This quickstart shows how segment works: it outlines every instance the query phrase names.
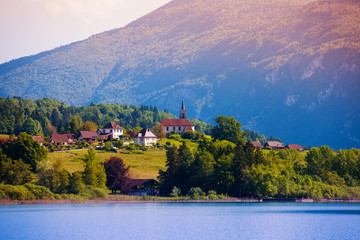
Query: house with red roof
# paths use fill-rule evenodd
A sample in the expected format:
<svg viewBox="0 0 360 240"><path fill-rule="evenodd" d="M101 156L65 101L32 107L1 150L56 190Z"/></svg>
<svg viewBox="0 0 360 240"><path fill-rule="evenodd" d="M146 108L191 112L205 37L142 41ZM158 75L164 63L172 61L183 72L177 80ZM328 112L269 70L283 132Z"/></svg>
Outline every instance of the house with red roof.
<svg viewBox="0 0 360 240"><path fill-rule="evenodd" d="M106 140L117 139L119 139L120 136L123 136L123 129L118 123L112 122L110 122L102 128L97 131L98 135L102 137L99 138L106 138Z"/></svg>
<svg viewBox="0 0 360 240"><path fill-rule="evenodd" d="M74 134L52 134L51 137L51 143L57 145L70 145L75 144L75 143L74 139L76 138Z"/></svg>
<svg viewBox="0 0 360 240"><path fill-rule="evenodd" d="M43 136L33 136L33 138L34 140L39 142L39 143L41 147L44 143L44 141L42 137Z"/></svg>
<svg viewBox="0 0 360 240"><path fill-rule="evenodd" d="M156 144L157 138L155 134L150 131L152 130L148 129L143 129L143 130L138 133L138 134L134 139L135 144L137 144L147 146L153 146L151 145Z"/></svg>
<svg viewBox="0 0 360 240"><path fill-rule="evenodd" d="M304 149L301 145L297 144L290 144L286 145L286 148L289 149L294 149L300 151L304 151Z"/></svg>
<svg viewBox="0 0 360 240"><path fill-rule="evenodd" d="M97 141L98 135L99 134L95 131L80 131L80 134L78 140L80 141L84 140L86 141L90 141L90 140L94 142Z"/></svg>
<svg viewBox="0 0 360 240"><path fill-rule="evenodd" d="M262 144L259 142L255 141L250 143L252 144L254 148L262 148Z"/></svg>
<svg viewBox="0 0 360 240"><path fill-rule="evenodd" d="M180 119L163 119L162 118L161 123L164 127L164 132L167 134L172 133L170 132L175 131L176 133L181 135L182 134L186 131L193 131L195 130L194 126L186 117L187 112L185 108L184 101L182 101L182 106L180 112Z"/></svg>
<svg viewBox="0 0 360 240"><path fill-rule="evenodd" d="M264 147L266 148L270 148L275 150L284 149L286 148L284 147L283 143L276 141L269 141L265 143Z"/></svg>

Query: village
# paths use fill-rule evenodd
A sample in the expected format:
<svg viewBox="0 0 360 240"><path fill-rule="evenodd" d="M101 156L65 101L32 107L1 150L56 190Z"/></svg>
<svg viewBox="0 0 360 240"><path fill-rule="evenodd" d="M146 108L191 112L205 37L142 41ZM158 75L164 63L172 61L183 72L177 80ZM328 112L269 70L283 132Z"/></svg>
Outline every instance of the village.
<svg viewBox="0 0 360 240"><path fill-rule="evenodd" d="M134 137L124 134L126 130L116 122L110 122L96 131L80 131L78 135L73 133L59 134L52 134L50 142L44 142L43 136L33 136L34 140L38 141L40 145L48 148L49 150L54 151L76 149L85 149L92 148L100 150L106 149L111 151L118 152L120 147L117 143L122 142L121 147L127 147L131 145L140 146L148 148L160 148L164 147L159 144L159 137L154 134L150 129L146 128L142 129L138 133L134 133ZM189 132L195 132L195 127L187 117L187 111L185 107L184 101L182 101L178 119L161 119L161 135L167 138L171 137L173 135L178 135L183 136L184 133ZM152 196L160 194L156 186L157 182L155 179L130 179L130 191L127 192L127 195L140 196ZM267 149L271 150L294 149L300 152L304 151L304 148L298 144L289 144L285 146L282 142L276 141L268 141L263 145L258 141L251 141L252 146L256 149Z"/></svg>
<svg viewBox="0 0 360 240"><path fill-rule="evenodd" d="M124 128L115 122L110 122L96 131L81 131L77 137L74 133L58 134L52 134L50 142L46 143L42 136L33 136L34 140L38 141L41 146L66 146L70 148L82 142L88 144L85 146L97 146L98 148L107 142L111 142L114 140L126 140L122 143L126 146L132 143L148 147L155 147L158 140L158 137L149 129L145 128L137 133L136 132L134 137L124 136ZM182 103L178 119L162 119L161 124L162 132L168 137L173 134L183 135L186 131L194 132L195 130L194 126L188 118L187 120L187 111L185 108L184 100ZM298 144L288 144L285 146L282 142L276 141L268 141L263 145L258 141L252 141L253 148L278 150L285 149L294 149L300 151L304 151L304 148ZM117 147L112 146L114 150Z"/></svg>

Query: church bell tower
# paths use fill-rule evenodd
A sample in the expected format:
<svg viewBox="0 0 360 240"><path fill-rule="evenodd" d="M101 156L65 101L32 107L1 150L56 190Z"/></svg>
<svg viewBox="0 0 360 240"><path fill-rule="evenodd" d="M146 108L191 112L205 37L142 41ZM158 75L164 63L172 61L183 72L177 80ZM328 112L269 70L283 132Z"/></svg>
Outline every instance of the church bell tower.
<svg viewBox="0 0 360 240"><path fill-rule="evenodd" d="M186 119L186 116L187 112L185 108L184 101L182 101L182 106L180 112L180 119Z"/></svg>

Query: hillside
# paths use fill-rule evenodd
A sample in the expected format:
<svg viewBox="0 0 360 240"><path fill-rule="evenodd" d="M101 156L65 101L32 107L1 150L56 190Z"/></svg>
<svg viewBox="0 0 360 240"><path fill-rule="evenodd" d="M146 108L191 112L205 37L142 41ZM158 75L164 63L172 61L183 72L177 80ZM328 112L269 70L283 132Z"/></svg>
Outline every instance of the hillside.
<svg viewBox="0 0 360 240"><path fill-rule="evenodd" d="M86 40L0 65L0 96L18 96L35 99L46 97L51 97L72 105L95 103L118 103L155 105L162 109L166 107L173 113L177 113L182 97L187 104L189 117L210 121L217 115L233 116L248 127L265 134L278 136L286 142L315 145L329 145L334 148L360 147L360 108L359 104L360 56L360 2L353 0L246 0L242 1L228 0L175 0L125 27L95 35Z"/></svg>

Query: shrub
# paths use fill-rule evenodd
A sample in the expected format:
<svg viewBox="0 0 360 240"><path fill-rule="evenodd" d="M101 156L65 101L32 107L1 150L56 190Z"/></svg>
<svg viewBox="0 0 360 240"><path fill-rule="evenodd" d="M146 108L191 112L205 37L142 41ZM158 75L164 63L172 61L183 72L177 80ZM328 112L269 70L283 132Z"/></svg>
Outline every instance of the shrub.
<svg viewBox="0 0 360 240"><path fill-rule="evenodd" d="M43 186L36 185L34 184L28 183L24 185L31 193L32 194L34 195L35 199L50 199L48 200L54 199L54 194L47 188Z"/></svg>
<svg viewBox="0 0 360 240"><path fill-rule="evenodd" d="M187 194L191 199L196 199L194 200L200 199L204 199L206 195L206 193L199 187L194 187L190 189Z"/></svg>
<svg viewBox="0 0 360 240"><path fill-rule="evenodd" d="M174 186L171 193L170 194L171 197L180 197L181 195L181 189L176 187L177 186Z"/></svg>
<svg viewBox="0 0 360 240"><path fill-rule="evenodd" d="M35 196L24 186L19 185L17 186L8 185L0 184L0 193L1 199L18 200L34 200L35 198Z"/></svg>
<svg viewBox="0 0 360 240"><path fill-rule="evenodd" d="M101 199L105 198L108 194L108 190L107 189L90 186L86 186L83 190L83 191L78 194L81 196L90 199Z"/></svg>

